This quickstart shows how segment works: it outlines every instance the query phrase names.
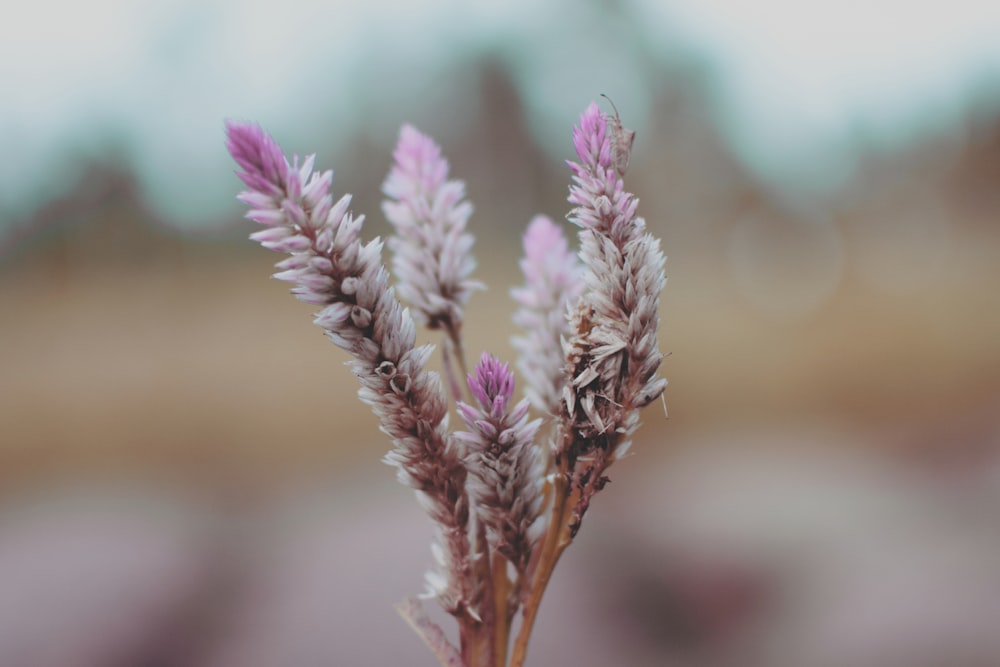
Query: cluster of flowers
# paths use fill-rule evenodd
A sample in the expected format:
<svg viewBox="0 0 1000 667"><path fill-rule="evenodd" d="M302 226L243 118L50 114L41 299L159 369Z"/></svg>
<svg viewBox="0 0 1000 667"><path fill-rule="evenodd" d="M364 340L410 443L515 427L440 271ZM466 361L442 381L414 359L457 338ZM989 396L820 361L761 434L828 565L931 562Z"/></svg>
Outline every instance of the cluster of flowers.
<svg viewBox="0 0 1000 667"><path fill-rule="evenodd" d="M237 197L251 209L246 216L265 227L250 237L266 248L286 254L274 277L292 283L296 297L321 308L314 318L333 343L350 353L361 400L372 408L393 445L384 460L397 468L399 480L412 488L435 525L434 566L427 576L427 597L434 597L459 622L459 647L452 646L414 598L397 607L445 666L521 667L541 597L560 554L572 542L593 495L607 483L606 468L623 455L638 424L638 410L660 396L667 382L656 375L663 357L657 345L659 295L665 283L663 254L636 211L638 201L622 184L634 135L592 103L584 112L572 136L579 162L571 162L570 221L579 227L580 251L573 254L560 228L545 216L535 217L524 236L523 285L512 291L520 334L513 339L526 397L514 404L514 374L509 366L485 352L467 379L467 394L456 377L455 366L466 371L461 333L465 304L480 284L471 279L473 238L465 228L472 211L462 181L448 180L449 166L436 143L409 125L402 127L392 168L384 184L384 213L396 231L389 241L396 287L381 259L382 241L360 241L363 218L350 213L350 194L333 201L332 171L314 172L314 156L289 161L273 139L255 124L228 123L228 148L247 188ZM433 347L415 345L415 322L444 331L444 373L464 430L448 430L449 399L439 375L425 368ZM519 610L523 617L511 647L512 623Z"/></svg>

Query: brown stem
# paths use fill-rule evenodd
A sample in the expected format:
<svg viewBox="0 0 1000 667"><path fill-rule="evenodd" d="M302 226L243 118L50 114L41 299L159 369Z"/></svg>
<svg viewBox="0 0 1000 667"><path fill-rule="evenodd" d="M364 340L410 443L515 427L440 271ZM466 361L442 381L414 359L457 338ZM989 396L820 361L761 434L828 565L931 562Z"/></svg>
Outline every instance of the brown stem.
<svg viewBox="0 0 1000 667"><path fill-rule="evenodd" d="M494 667L493 642L493 635L492 630L488 625L469 618L468 623L464 625L461 631L462 635L462 654L465 667Z"/></svg>
<svg viewBox="0 0 1000 667"><path fill-rule="evenodd" d="M455 401L463 400L463 397L471 400L468 390L466 379L468 375L468 368L466 362L460 327L449 322L445 327L447 333L443 350L443 357L444 369ZM452 363L452 355L457 360L458 368L460 375L456 377L454 367Z"/></svg>
<svg viewBox="0 0 1000 667"><path fill-rule="evenodd" d="M452 354L451 349L453 344L450 338L445 338L442 350L442 362L445 379L447 384L453 401L457 402L463 400L462 386L455 374L455 370L451 358Z"/></svg>
<svg viewBox="0 0 1000 667"><path fill-rule="evenodd" d="M540 558L532 578L530 591L524 602L521 627L515 642L511 660L509 667L522 667L526 658L527 647L542 598L552 573L561 554L572 541L569 536L567 510L573 492L567 492L565 475L557 472L552 491L554 504L551 520Z"/></svg>
<svg viewBox="0 0 1000 667"><path fill-rule="evenodd" d="M459 368L461 372L461 379L464 380L468 375L468 368L466 363L464 346L461 334L460 326L449 324L447 329L448 335L452 342L455 355L458 361ZM465 386L464 381L461 386Z"/></svg>
<svg viewBox="0 0 1000 667"><path fill-rule="evenodd" d="M507 575L507 559L497 551L492 559L493 577L492 585L495 607L494 663L496 667L506 667L506 662L512 616L508 609L509 595L511 582Z"/></svg>
<svg viewBox="0 0 1000 667"><path fill-rule="evenodd" d="M461 628L462 640L462 651L467 667L497 667L495 661L495 603L493 597L493 564L489 558L485 527L481 522L477 522L474 531L475 538L471 546L474 562L473 578L483 586L483 593L478 610L479 619L467 615Z"/></svg>

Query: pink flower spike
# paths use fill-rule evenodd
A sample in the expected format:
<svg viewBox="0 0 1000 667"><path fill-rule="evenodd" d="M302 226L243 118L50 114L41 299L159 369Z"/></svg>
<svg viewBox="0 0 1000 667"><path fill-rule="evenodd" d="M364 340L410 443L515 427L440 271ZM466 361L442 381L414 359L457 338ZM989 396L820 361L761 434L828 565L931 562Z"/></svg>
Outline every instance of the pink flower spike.
<svg viewBox="0 0 1000 667"><path fill-rule="evenodd" d="M468 383L470 390L483 409L490 413L504 413L514 392L514 377L508 364L502 362L484 352L478 364L468 378Z"/></svg>
<svg viewBox="0 0 1000 667"><path fill-rule="evenodd" d="M592 497L606 482L603 472L629 445L629 439L638 425L638 410L658 397L667 383L655 376L664 355L658 350L659 296L665 284L664 259L657 240L648 233L644 220L636 215L638 200L624 188L623 177L633 135L625 135L618 117L614 118L618 155L614 155L607 117L593 103L582 113L579 125L574 128L574 144L581 162L569 164L574 178L568 199L574 207L567 217L580 228L580 259L585 268L583 278L584 292L572 314L569 334L564 338L569 381L564 385L560 427L562 435L555 454L564 462L571 482L581 493L571 521L571 535L576 532Z"/></svg>
<svg viewBox="0 0 1000 667"><path fill-rule="evenodd" d="M665 282L663 253L638 212L638 200L624 185L636 133L626 128L615 106L611 116L591 102L573 128L568 221L577 228L579 253L571 251L562 227L543 215L532 219L523 236L522 284L511 290L519 334L512 339L524 398L516 399L513 366L485 352L469 374L461 334L470 293L484 286L472 279L474 238L466 229L472 210L463 181L449 179L449 165L435 141L408 124L401 127L390 170L382 186L384 212L394 231L388 238L396 286L382 258L382 240L362 241L363 215L353 215L350 194L334 197L332 170L316 171L316 155L286 155L271 136L255 124L226 122L226 143L245 189L236 197L249 209L245 217L259 223L250 238L265 248L283 253L272 277L289 283L293 296L316 307L313 322L347 355L362 403L370 407L393 446L383 460L394 467L398 481L411 487L433 524L432 567L425 577L427 593L459 622L457 648L413 599L398 608L443 664L450 667L522 665L540 601L563 550L573 541L593 496L608 484L607 468L626 454L643 408L661 396L668 381L657 375L664 355L659 351L659 298ZM445 347L440 360L448 384L427 367L434 346L417 344L416 323L442 330Z"/></svg>
<svg viewBox="0 0 1000 667"><path fill-rule="evenodd" d="M293 283L292 293L302 301L324 307L313 321L325 330L331 341L355 357L350 366L362 385L358 396L371 407L394 446L385 460L398 468L399 479L415 488L436 526L435 569L428 577L434 594L447 611L466 623L478 618L483 598L482 585L471 577L473 553L469 533L469 498L466 486L467 471L457 449L451 443L446 423L447 405L438 376L425 369L429 350L415 347L414 322L389 285L389 275L381 260L381 241L375 240L363 245L360 238L363 216L354 217L348 210L351 196L345 195L334 204L331 192L332 172L313 173L314 158L289 163L273 139L256 125L228 123L227 146L241 170L238 174L248 188L239 197L252 208L248 216L268 225L250 237L267 248L291 255L278 263L276 278Z"/></svg>
<svg viewBox="0 0 1000 667"><path fill-rule="evenodd" d="M465 183L455 180L448 181L449 166L436 142L409 125L403 125L394 154L394 163L381 189L387 198L383 203L383 211L396 232L387 242L393 254L392 264L401 298L413 306L416 318L432 329L443 328L453 336L461 329L464 308L473 290L482 288L481 284L469 278L476 265L470 251L474 239L465 230L473 206L465 200Z"/></svg>
<svg viewBox="0 0 1000 667"><path fill-rule="evenodd" d="M581 267L576 254L569 250L566 239L560 228L547 217L539 215L532 220L524 236L524 256L519 264L526 280L524 286L511 289L511 295L520 305L514 316L514 323L524 331L512 339L512 345L519 354L517 365L526 383L525 395L535 409L546 415L558 413L560 399L565 381L565 359L560 340L569 333L569 323L566 315L567 305L575 305L582 291Z"/></svg>
<svg viewBox="0 0 1000 667"><path fill-rule="evenodd" d="M457 411L469 430L455 434L455 439L465 445L471 495L476 501L474 507L487 532L491 546L505 556L520 574L524 574L542 533L544 496L544 455L534 441L541 420L527 421L528 401L522 401L511 410L507 410L514 391L514 376L508 366L485 352L469 378L470 389L480 406L459 403Z"/></svg>
<svg viewBox="0 0 1000 667"><path fill-rule="evenodd" d="M281 150L271 136L266 133L257 124L226 122L227 149L242 170L238 175L250 189L278 196L287 187L290 168Z"/></svg>

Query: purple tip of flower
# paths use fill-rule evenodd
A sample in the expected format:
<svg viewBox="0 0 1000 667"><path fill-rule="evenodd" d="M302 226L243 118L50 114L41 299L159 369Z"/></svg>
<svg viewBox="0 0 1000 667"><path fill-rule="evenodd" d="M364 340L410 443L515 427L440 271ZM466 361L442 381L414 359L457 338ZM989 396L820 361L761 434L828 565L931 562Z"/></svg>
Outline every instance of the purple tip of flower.
<svg viewBox="0 0 1000 667"><path fill-rule="evenodd" d="M525 278L524 284L511 290L511 294L520 306L514 315L514 321L523 331L511 341L519 356L517 365L522 375L526 396L535 408L548 415L557 411L564 381L565 359L561 339L569 334L569 323L566 317L566 306L577 302L584 286L582 268L575 252L571 251L561 228L546 216L538 215L531 221L523 238L524 254L520 266Z"/></svg>
<svg viewBox="0 0 1000 667"><path fill-rule="evenodd" d="M579 125L574 127L573 136L574 147L581 161L586 165L603 167L604 169L611 168L613 163L613 157L611 143L608 131L607 118L595 101L591 103L581 115Z"/></svg>
<svg viewBox="0 0 1000 667"><path fill-rule="evenodd" d="M503 414L513 395L514 389L514 373L509 369L509 364L503 363L488 353L484 352L473 373L469 374L468 379L469 387L473 395L486 411L498 414Z"/></svg>
<svg viewBox="0 0 1000 667"><path fill-rule="evenodd" d="M530 223L523 237L524 256L520 264L528 283L538 283L544 281L572 280L578 272L574 264L576 255L568 252L568 242L560 227L545 215L537 215Z"/></svg>
<svg viewBox="0 0 1000 667"><path fill-rule="evenodd" d="M383 185L383 192L387 198L383 203L383 211L396 232L388 239L388 246L393 253L392 265L397 278L399 296L412 306L417 319L432 329L444 329L452 335L461 329L464 307L473 291L482 285L469 279L476 263L470 251L474 241L473 236L464 230L473 207L465 198L464 182L448 179L449 166L438 145L429 137L409 125L403 125L394 154L394 163Z"/></svg>
<svg viewBox="0 0 1000 667"><path fill-rule="evenodd" d="M227 140L225 146L242 171L237 173L240 178L250 189L278 196L289 181L290 167L280 148L271 136L258 125L251 123L238 123L227 120L226 125Z"/></svg>
<svg viewBox="0 0 1000 667"><path fill-rule="evenodd" d="M384 188L385 195L398 199L405 199L422 194L433 193L444 184L447 179L449 170L448 162L442 157L441 150L434 140L408 123L401 128L399 140L393 154L397 167L386 182Z"/></svg>

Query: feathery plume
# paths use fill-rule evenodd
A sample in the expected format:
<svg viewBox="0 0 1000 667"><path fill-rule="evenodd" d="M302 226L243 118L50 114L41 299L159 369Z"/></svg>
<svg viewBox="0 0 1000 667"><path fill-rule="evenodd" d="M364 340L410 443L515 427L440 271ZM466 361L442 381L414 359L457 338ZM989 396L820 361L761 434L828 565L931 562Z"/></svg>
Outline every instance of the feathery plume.
<svg viewBox="0 0 1000 667"><path fill-rule="evenodd" d="M508 366L485 352L479 362L468 378L468 385L477 405L459 403L457 409L468 429L454 436L466 445L470 487L478 518L485 524L491 546L510 561L521 575L525 574L534 548L546 528L541 513L543 505L544 459L534 441L541 420L528 421L529 402L524 399L511 408L510 404L514 390L514 375Z"/></svg>
<svg viewBox="0 0 1000 667"><path fill-rule="evenodd" d="M580 163L568 162L574 176L568 200L575 206L567 217L580 228L580 257L584 267L584 294L573 314L565 349L570 378L563 391L563 432L557 451L581 495L574 513L574 534L593 494L602 488L608 479L602 474L613 461L623 455L638 424L638 410L659 397L667 382L655 376L662 358L657 341L659 295L666 282L663 270L664 260L658 241L647 232L644 220L636 215L638 200L624 188L620 158L616 160L607 118L593 102L583 113L572 137Z"/></svg>
<svg viewBox="0 0 1000 667"><path fill-rule="evenodd" d="M400 295L412 306L414 317L398 300L381 259L382 241L361 242L363 218L350 213L351 195L333 200L333 171L314 172L314 156L289 161L273 139L256 125L227 123L227 145L246 189L237 197L249 207L248 217L264 227L250 236L266 248L287 254L274 277L293 284L292 292L302 301L321 307L314 320L333 343L353 355L349 365L360 382L359 397L373 410L393 445L384 461L396 467L399 480L412 488L435 525L434 567L427 575L428 590L459 623L460 648L454 648L413 598L397 607L444 665L522 667L542 595L562 551L572 542L592 498L607 482L606 469L623 454L638 423L638 410L662 394L666 381L656 376L662 357L657 345L659 293L665 285L663 253L636 213L638 200L623 187L635 134L591 103L572 133L579 163L569 162L573 177L568 218L581 229L579 259L570 252L560 228L541 215L532 221L524 237L523 285L510 292L519 305L514 320L523 332L512 340L526 384L525 398L513 406L514 376L508 365L485 353L467 379L471 400L463 403L447 350L454 350L463 369L461 333L464 306L479 283L471 280L473 237L464 230L471 211L462 181L448 180L449 167L436 143L410 126L402 127L392 169L383 185L383 210L397 232L389 241ZM415 318L430 328L446 331L444 363L465 431L448 432L448 402L439 376L425 368L433 346L415 346ZM551 443L542 449L536 442L542 419L528 420L530 405L551 419ZM523 613L509 662L506 655L517 609Z"/></svg>
<svg viewBox="0 0 1000 667"><path fill-rule="evenodd" d="M277 264L277 278L294 284L293 292L301 301L324 306L313 321L324 329L331 341L355 356L350 367L361 383L359 396L379 418L381 427L395 445L384 460L398 468L399 481L415 489L421 502L437 526L437 543L432 546L438 568L427 575L430 588L447 610L457 616L475 616L479 596L473 576L468 532L469 503L465 485L467 473L457 448L449 439L446 428L447 403L438 375L424 369L433 346L415 347L415 327L408 311L403 308L388 283L389 274L381 262L382 243L377 238L362 246L359 237L364 218L349 213L350 194L333 203L331 191L333 172L313 173L314 155L299 165L297 157L290 165L275 141L256 125L229 123L227 147L241 169L237 174L248 188L237 197L251 208L246 216L267 228L250 236L266 248L291 255Z"/></svg>
<svg viewBox="0 0 1000 667"><path fill-rule="evenodd" d="M565 357L560 340L569 334L569 323L566 312L569 305L575 305L582 291L581 274L582 268L575 253L569 250L567 241L561 229L546 216L538 215L531 222L523 238L524 255L519 264L525 279L524 285L511 290L511 294L520 306L514 315L514 323L523 329L523 333L512 338L511 342L518 355L517 366L525 382L525 395L535 409L545 416L557 414L565 380Z"/></svg>
<svg viewBox="0 0 1000 667"><path fill-rule="evenodd" d="M449 165L435 141L410 125L403 125L394 154L394 164L383 185L383 192L387 198L382 204L385 215L397 233L387 241L393 254L393 269L398 281L400 296L414 308L416 316L430 329L444 329L455 340L463 320L463 310L473 290L483 288L481 284L469 278L476 264L470 250L475 238L465 230L473 206L465 199L465 183L458 180L448 180Z"/></svg>

